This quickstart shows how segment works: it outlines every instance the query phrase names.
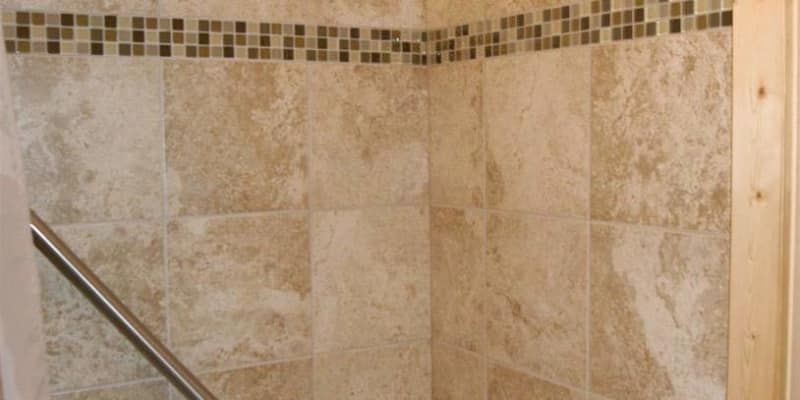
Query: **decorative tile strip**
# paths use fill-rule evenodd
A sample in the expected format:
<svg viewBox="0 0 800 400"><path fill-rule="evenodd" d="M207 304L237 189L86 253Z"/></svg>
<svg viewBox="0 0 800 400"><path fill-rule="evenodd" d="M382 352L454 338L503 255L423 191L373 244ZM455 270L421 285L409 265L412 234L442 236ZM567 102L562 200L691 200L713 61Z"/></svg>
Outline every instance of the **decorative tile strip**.
<svg viewBox="0 0 800 400"><path fill-rule="evenodd" d="M428 31L426 49L430 64L437 64L500 56L522 52L556 49L577 46L599 44L693 31L699 31L731 26L733 22L732 0L586 0L582 3L542 9L491 20L481 21Z"/></svg>
<svg viewBox="0 0 800 400"><path fill-rule="evenodd" d="M581 3L541 9L530 12L432 30L345 27L185 18L164 18L137 16L97 15L10 10L3 11L2 18L7 53L30 54L119 56L128 57L206 58L354 63L427 65L494 57L517 53L607 43L732 26L732 0L585 0Z"/></svg>
<svg viewBox="0 0 800 400"><path fill-rule="evenodd" d="M4 11L2 15L6 49L8 53L31 54L192 58L214 58L327 62L347 62L424 65L428 62L423 52L423 32L418 30L396 29L350 28L296 24L132 16L96 15L26 11Z"/></svg>

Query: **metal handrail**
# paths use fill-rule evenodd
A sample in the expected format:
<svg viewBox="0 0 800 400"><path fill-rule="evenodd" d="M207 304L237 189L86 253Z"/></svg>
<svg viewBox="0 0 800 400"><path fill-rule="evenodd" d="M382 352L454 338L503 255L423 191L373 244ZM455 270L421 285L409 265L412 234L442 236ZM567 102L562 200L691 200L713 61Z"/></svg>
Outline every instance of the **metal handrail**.
<svg viewBox="0 0 800 400"><path fill-rule="evenodd" d="M144 325L94 273L78 258L35 212L30 210L30 227L35 245L80 292L90 300L93 304L150 362L168 380L189 400L216 400L216 398Z"/></svg>

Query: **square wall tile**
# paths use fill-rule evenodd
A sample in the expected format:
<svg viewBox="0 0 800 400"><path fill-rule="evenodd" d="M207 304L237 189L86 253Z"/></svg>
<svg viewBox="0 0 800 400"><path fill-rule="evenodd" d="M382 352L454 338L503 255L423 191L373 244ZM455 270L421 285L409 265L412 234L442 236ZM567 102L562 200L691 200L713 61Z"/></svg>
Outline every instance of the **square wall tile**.
<svg viewBox="0 0 800 400"><path fill-rule="evenodd" d="M31 207L47 222L53 224L159 218L162 213L162 145L160 99L160 62L153 60L128 60L113 58L32 57L9 57L9 70Z"/></svg>
<svg viewBox="0 0 800 400"><path fill-rule="evenodd" d="M454 347L434 343L432 350L433 375L432 384L432 400L484 400L486 391L485 387L486 383L484 360L478 355Z"/></svg>
<svg viewBox="0 0 800 400"><path fill-rule="evenodd" d="M388 400L397 399L420 400L430 399L431 393L431 367L430 344L426 341L417 343L375 349L323 354L317 354L314 363L314 400Z"/></svg>
<svg viewBox="0 0 800 400"><path fill-rule="evenodd" d="M225 217L180 219L169 224L168 232L171 326L172 347L179 357L191 367L200 370L231 368L273 360L311 355L310 282L308 220L304 213L280 213L260 216Z"/></svg>
<svg viewBox="0 0 800 400"><path fill-rule="evenodd" d="M487 232L487 328L488 344L487 355L491 358L549 379L581 388L585 385L586 356L587 264L588 233L587 223L563 219L544 218L520 214L491 213L489 217Z"/></svg>
<svg viewBox="0 0 800 400"><path fill-rule="evenodd" d="M168 201L171 215L207 215L280 209L298 209L306 207L306 103L307 95L305 65L274 63L167 61L165 65L165 110Z"/></svg>
<svg viewBox="0 0 800 400"><path fill-rule="evenodd" d="M431 200L432 204L462 207L483 207L485 172L484 141L482 127L482 87L481 82L482 62L468 62L430 68L430 124L431 146L430 154L431 186Z"/></svg>
<svg viewBox="0 0 800 400"><path fill-rule="evenodd" d="M488 374L488 400L524 400L535 399L558 400L585 400L584 394L576 391L511 369L496 365L492 365L489 369Z"/></svg>
<svg viewBox="0 0 800 400"><path fill-rule="evenodd" d="M289 22L294 23L307 22L305 23L317 22L320 14L320 5L317 0L298 1L294 0L271 0L267 1L259 0L160 0L162 14L177 17L198 17L230 20L234 19L252 21Z"/></svg>
<svg viewBox="0 0 800 400"><path fill-rule="evenodd" d="M311 200L313 207L325 209L374 205L428 204L428 162L427 75L423 69L404 66L321 65L311 67L311 114L310 121L313 140Z"/></svg>
<svg viewBox="0 0 800 400"><path fill-rule="evenodd" d="M167 383L163 382L154 382L152 383L140 383L112 388L88 390L75 393L56 395L52 396L52 400L165 400L169 398L169 388Z"/></svg>
<svg viewBox="0 0 800 400"><path fill-rule="evenodd" d="M145 14L152 15L156 14L158 7L158 0L0 0L0 8L31 10L42 11L69 11L87 13Z"/></svg>
<svg viewBox="0 0 800 400"><path fill-rule="evenodd" d="M198 378L209 388L209 390L220 398L240 400L260 400L265 399L288 400L312 400L312 362L310 358L306 360L292 361L202 375Z"/></svg>
<svg viewBox="0 0 800 400"><path fill-rule="evenodd" d="M427 28L432 29L441 28L451 26L457 24L464 24L484 20L487 9L490 3L495 3L487 0L425 0L425 11Z"/></svg>
<svg viewBox="0 0 800 400"><path fill-rule="evenodd" d="M55 391L71 390L155 377L159 374L148 362L92 305L45 257L37 254L42 286L42 311L48 358L51 389ZM64 226L55 228L56 232L65 242L132 311L157 336L164 339L166 335L165 291L162 228L159 222L142 222Z"/></svg>
<svg viewBox="0 0 800 400"><path fill-rule="evenodd" d="M484 260L486 223L483 211L469 211L453 209L433 208L431 212L432 328L432 335L435 340L441 341L483 354L485 338L485 294L486 280Z"/></svg>
<svg viewBox="0 0 800 400"><path fill-rule="evenodd" d="M644 224L705 231L728 232L730 226L732 55L730 30L684 34L594 48L592 64L593 83L592 104L592 177L591 212L594 219Z"/></svg>
<svg viewBox="0 0 800 400"><path fill-rule="evenodd" d="M391 1L375 0L311 0L321 3L320 9L327 17L328 22L346 26L391 27L416 28L425 28L425 8L422 0L395 0Z"/></svg>
<svg viewBox="0 0 800 400"><path fill-rule="evenodd" d="M685 235L633 227L594 224L592 228L591 293L591 386L593 392L614 399L725 399L727 366L729 248L728 239L705 236Z"/></svg>
<svg viewBox="0 0 800 400"><path fill-rule="evenodd" d="M426 208L403 207L352 211L320 212L314 214L312 221L312 263L313 267L315 351L321 352L381 345L430 337L430 319L429 214Z"/></svg>
<svg viewBox="0 0 800 400"><path fill-rule="evenodd" d="M489 208L529 211L551 215L586 216L589 192L590 51L587 47L499 58L486 61L484 67L484 121L487 138L487 203Z"/></svg>

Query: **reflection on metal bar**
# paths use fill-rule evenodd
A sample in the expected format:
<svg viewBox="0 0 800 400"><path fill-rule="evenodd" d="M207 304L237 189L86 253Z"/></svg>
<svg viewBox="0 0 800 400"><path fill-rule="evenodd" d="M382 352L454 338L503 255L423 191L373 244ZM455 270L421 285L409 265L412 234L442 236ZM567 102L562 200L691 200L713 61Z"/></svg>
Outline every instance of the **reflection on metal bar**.
<svg viewBox="0 0 800 400"><path fill-rule="evenodd" d="M30 215L30 223L34 244L82 294L86 296L93 304L161 373L169 381L189 400L216 400L216 398L132 313L117 297L60 239L38 216L32 209Z"/></svg>

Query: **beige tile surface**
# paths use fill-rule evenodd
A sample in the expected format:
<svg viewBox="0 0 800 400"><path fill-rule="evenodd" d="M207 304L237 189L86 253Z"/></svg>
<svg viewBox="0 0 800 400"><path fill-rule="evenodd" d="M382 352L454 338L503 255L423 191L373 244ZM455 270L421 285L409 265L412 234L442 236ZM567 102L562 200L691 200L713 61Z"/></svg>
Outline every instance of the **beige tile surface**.
<svg viewBox="0 0 800 400"><path fill-rule="evenodd" d="M488 226L487 277L487 317L488 355L494 359L534 373L540 376L577 387L583 387L585 379L586 346L586 289L588 232L586 223L570 220L543 218L519 214L493 214L489 216Z"/></svg>
<svg viewBox="0 0 800 400"><path fill-rule="evenodd" d="M7 8L30 10L53 11L69 11L98 14L107 13L156 15L158 7L158 0L0 0L0 7Z"/></svg>
<svg viewBox="0 0 800 400"><path fill-rule="evenodd" d="M265 21L283 23L309 23L322 21L320 3L316 0L295 1L291 0L160 0L161 11L163 15L183 17L211 17L221 19L234 19L250 21Z"/></svg>
<svg viewBox="0 0 800 400"><path fill-rule="evenodd" d="M168 178L168 194L170 215L198 215L302 208L306 207L306 82L305 65L276 63L169 61L165 65L165 114Z"/></svg>
<svg viewBox="0 0 800 400"><path fill-rule="evenodd" d="M594 48L592 66L593 82L592 183L592 218L708 231L727 232L730 224L731 102L731 38L729 30L668 36L656 39Z"/></svg>
<svg viewBox="0 0 800 400"><path fill-rule="evenodd" d="M488 400L495 400L584 400L584 395L574 390L531 376L497 365L493 365L489 367L488 376Z"/></svg>
<svg viewBox="0 0 800 400"><path fill-rule="evenodd" d="M486 223L483 211L434 208L431 212L431 238L432 334L435 340L441 341L483 354L485 338L485 294L486 280L484 260L485 245L484 240Z"/></svg>
<svg viewBox="0 0 800 400"><path fill-rule="evenodd" d="M312 253L314 300L314 331L315 351L320 352L379 345L430 337L430 321L429 213L426 208L400 207L364 210L315 213L312 218Z"/></svg>
<svg viewBox="0 0 800 400"><path fill-rule="evenodd" d="M117 58L27 57L9 57L14 107L16 111L24 162L31 206L50 224L131 219L155 218L160 216L162 208L160 86L160 63L155 60L126 60Z"/></svg>
<svg viewBox="0 0 800 400"><path fill-rule="evenodd" d="M272 360L309 355L311 351L310 290L308 221L304 213L280 213L261 216L194 218L170 222L168 229L171 331L172 347L185 363L198 370L228 368Z"/></svg>
<svg viewBox="0 0 800 400"><path fill-rule="evenodd" d="M487 0L425 0L425 13L428 28L440 28L457 24L463 24L483 20L490 2Z"/></svg>
<svg viewBox="0 0 800 400"><path fill-rule="evenodd" d="M42 307L52 390L78 389L98 385L104 385L157 376L157 372L149 364L128 342L43 256L37 255L42 281ZM159 337L164 338L166 333L165 308L165 293L162 228L158 222L146 223L125 223L82 225L56 228L56 232L67 244L133 312L139 318Z"/></svg>
<svg viewBox="0 0 800 400"><path fill-rule="evenodd" d="M327 16L327 22L346 26L387 27L406 28L425 28L424 10L424 0L316 0L322 13Z"/></svg>
<svg viewBox="0 0 800 400"><path fill-rule="evenodd" d="M88 390L69 394L57 395L52 397L53 400L169 400L169 391L168 384L163 382L154 382L150 383L140 383L112 388Z"/></svg>
<svg viewBox="0 0 800 400"><path fill-rule="evenodd" d="M312 400L312 359L303 360L286 362L217 373L201 375L200 378L214 394L221 398L234 400L260 400L265 399L288 400Z"/></svg>
<svg viewBox="0 0 800 400"><path fill-rule="evenodd" d="M426 204L428 190L427 75L423 69L403 66L350 66L318 65L311 68L311 91L310 122L313 141L311 200L314 207L331 208L373 205Z"/></svg>
<svg viewBox="0 0 800 400"><path fill-rule="evenodd" d="M481 82L482 62L467 62L429 68L430 80L430 124L431 146L430 154L431 184L431 203L452 206L475 207L483 207L485 172L484 141L482 127L482 87Z"/></svg>
<svg viewBox="0 0 800 400"><path fill-rule="evenodd" d="M486 11L486 16L494 18L515 15L533 11L544 8L565 5L580 4L572 0L492 0L492 1Z"/></svg>
<svg viewBox="0 0 800 400"><path fill-rule="evenodd" d="M433 377L432 382L432 400L485 400L485 388L486 382L484 362L479 356L454 347L434 343L432 350Z"/></svg>
<svg viewBox="0 0 800 400"><path fill-rule="evenodd" d="M590 50L585 47L565 50L491 59L484 64L484 109L488 151L487 158L487 203L490 208L531 211L553 215L583 216L587 214L589 167L589 138Z"/></svg>
<svg viewBox="0 0 800 400"><path fill-rule="evenodd" d="M725 399L727 343L729 246L726 239L703 236L692 236L621 226L594 225L592 229L592 270L591 385L594 392L612 399Z"/></svg>
<svg viewBox="0 0 800 400"><path fill-rule="evenodd" d="M428 400L431 395L431 368L430 345L427 341L384 348L338 353L319 354L314 362L314 400Z"/></svg>

